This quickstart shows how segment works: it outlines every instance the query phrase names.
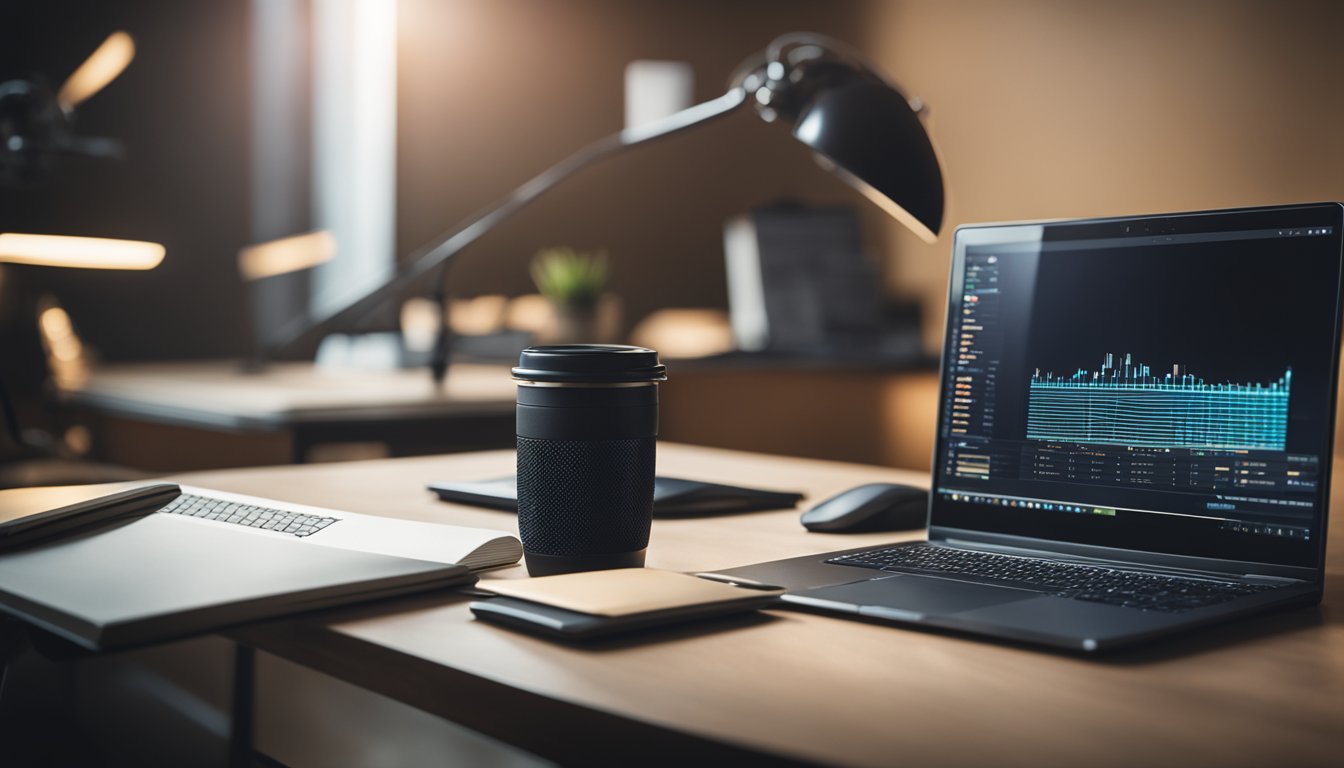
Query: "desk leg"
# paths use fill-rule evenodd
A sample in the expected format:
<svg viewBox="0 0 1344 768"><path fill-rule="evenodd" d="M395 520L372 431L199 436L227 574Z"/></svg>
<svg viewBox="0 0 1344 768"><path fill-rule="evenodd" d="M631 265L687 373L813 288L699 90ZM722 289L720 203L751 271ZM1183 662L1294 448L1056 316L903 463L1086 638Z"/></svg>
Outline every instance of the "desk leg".
<svg viewBox="0 0 1344 768"><path fill-rule="evenodd" d="M291 464L298 465L308 463L308 456L311 446L311 441L303 434L301 430L290 429L291 451Z"/></svg>
<svg viewBox="0 0 1344 768"><path fill-rule="evenodd" d="M231 728L229 742L229 768L250 768L253 764L254 708L255 686L255 649L240 643L235 643L231 709Z"/></svg>

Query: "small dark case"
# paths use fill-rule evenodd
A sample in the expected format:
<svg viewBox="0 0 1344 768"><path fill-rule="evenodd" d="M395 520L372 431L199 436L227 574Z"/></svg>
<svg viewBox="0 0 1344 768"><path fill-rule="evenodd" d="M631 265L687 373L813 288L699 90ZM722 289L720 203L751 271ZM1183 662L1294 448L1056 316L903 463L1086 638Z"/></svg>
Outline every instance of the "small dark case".
<svg viewBox="0 0 1344 768"><path fill-rule="evenodd" d="M552 639L582 641L646 629L683 624L766 608L780 602L776 595L764 595L757 599L687 606L664 610L632 614L616 617L594 615L555 607L535 602L502 596L472 602L469 607L475 616L482 620Z"/></svg>

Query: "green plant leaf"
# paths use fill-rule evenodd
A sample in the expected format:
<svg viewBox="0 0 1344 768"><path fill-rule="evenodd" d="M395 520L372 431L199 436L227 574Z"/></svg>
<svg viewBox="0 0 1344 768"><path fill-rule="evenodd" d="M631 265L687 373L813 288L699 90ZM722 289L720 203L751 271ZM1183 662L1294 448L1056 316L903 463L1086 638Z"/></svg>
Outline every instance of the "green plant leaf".
<svg viewBox="0 0 1344 768"><path fill-rule="evenodd" d="M591 307L596 304L606 286L609 270L605 252L580 252L568 247L558 247L538 251L530 266L530 272L540 292L557 304Z"/></svg>

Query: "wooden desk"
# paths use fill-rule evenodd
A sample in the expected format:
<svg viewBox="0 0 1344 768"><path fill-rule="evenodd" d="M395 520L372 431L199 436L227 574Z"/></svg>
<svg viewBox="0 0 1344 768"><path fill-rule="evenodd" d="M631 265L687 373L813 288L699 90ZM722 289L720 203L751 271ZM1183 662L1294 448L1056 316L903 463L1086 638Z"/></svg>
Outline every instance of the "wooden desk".
<svg viewBox="0 0 1344 768"><path fill-rule="evenodd" d="M129 466L162 471L305 462L316 445L362 443L393 456L505 447L513 443L515 388L506 365L454 365L443 387L437 386L424 369L380 371L328 370L305 363L276 363L257 373L242 372L238 361L135 364L95 367L86 381L57 393L62 401L85 412L97 425L99 459Z"/></svg>
<svg viewBox="0 0 1344 768"><path fill-rule="evenodd" d="M251 628L234 634L242 642L386 695L566 764L593 762L688 763L697 758L780 757L842 765L1337 765L1344 743L1344 547L1336 511L1324 606L1270 615L1122 655L1089 660L962 638L790 611L581 649L556 645L472 620L463 598L444 595ZM474 479L508 473L514 457L508 451L337 465L222 471L182 476L183 482L353 510L497 527L513 524L502 513L438 503L422 489L432 479ZM655 521L648 565L689 572L915 537L878 534L851 536L808 534L798 524L796 510L713 518ZM881 479L924 483L923 474L663 444L659 471L704 479L805 490L813 500L856 484ZM486 575L487 579L523 577L521 566Z"/></svg>

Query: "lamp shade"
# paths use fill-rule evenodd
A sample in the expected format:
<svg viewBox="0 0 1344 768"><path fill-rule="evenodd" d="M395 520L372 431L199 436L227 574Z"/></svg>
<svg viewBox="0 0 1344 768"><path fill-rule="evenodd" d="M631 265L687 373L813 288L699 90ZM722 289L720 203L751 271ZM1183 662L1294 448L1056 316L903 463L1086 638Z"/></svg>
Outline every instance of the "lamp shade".
<svg viewBox="0 0 1344 768"><path fill-rule="evenodd" d="M812 149L822 164L929 243L934 243L943 223L944 191L939 161L916 107L859 52L838 41L812 33L801 32L779 36L761 54L740 65L731 82L755 96L756 111L764 120L790 126L793 136Z"/></svg>
<svg viewBox="0 0 1344 768"><path fill-rule="evenodd" d="M918 115L901 93L874 77L857 76L813 91L810 99L800 106L792 131L794 136L815 151L824 164L928 243L934 241L941 228L944 210L944 192L940 167L935 151Z"/></svg>

